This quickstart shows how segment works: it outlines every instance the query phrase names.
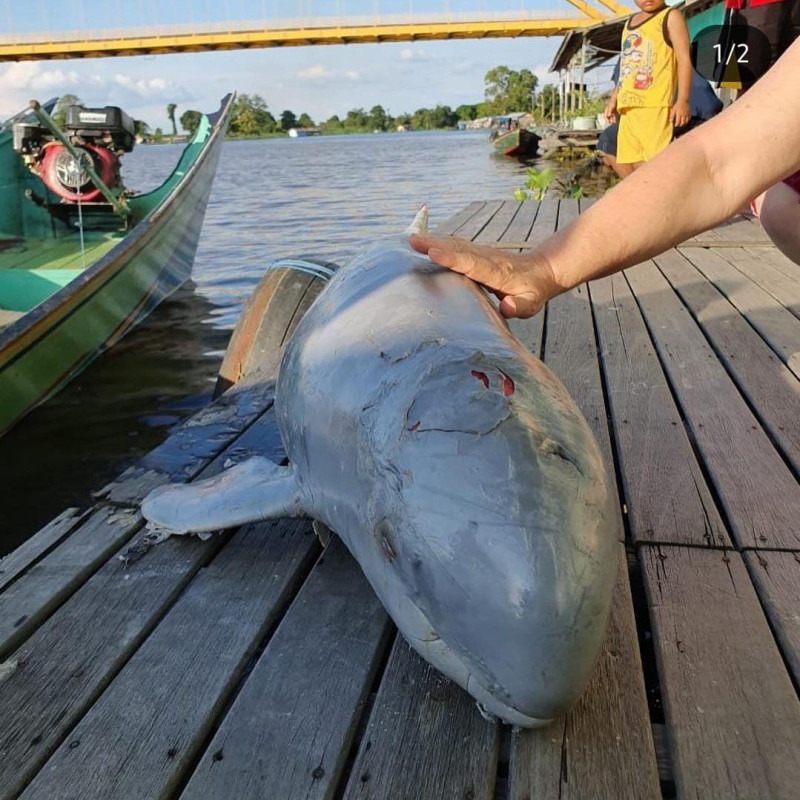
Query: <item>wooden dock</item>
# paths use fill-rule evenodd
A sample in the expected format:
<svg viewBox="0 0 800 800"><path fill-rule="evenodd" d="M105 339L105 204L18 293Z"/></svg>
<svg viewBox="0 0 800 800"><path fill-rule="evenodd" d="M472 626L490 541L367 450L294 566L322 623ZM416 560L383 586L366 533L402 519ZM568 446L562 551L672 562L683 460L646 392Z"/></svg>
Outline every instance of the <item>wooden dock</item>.
<svg viewBox="0 0 800 800"><path fill-rule="evenodd" d="M99 493L92 509L66 511L0 565L0 797L31 800L120 798L410 800L698 798L797 798L800 784L800 367L800 269L768 245L758 225L741 217L635 268L562 295L533 320L513 322L515 333L559 375L585 413L619 486L619 577L608 636L591 685L573 712L543 730L519 732L483 720L470 698L419 659L399 638L354 561L336 538L323 550L306 519L255 524L204 540L176 537L149 547L137 506L149 489L169 480L191 481L206 477L256 452L282 460L270 382L242 382L177 430L169 440ZM474 202L442 226L444 232L514 247L538 241L579 214L579 201ZM303 296L285 322L290 329L304 309Z"/></svg>

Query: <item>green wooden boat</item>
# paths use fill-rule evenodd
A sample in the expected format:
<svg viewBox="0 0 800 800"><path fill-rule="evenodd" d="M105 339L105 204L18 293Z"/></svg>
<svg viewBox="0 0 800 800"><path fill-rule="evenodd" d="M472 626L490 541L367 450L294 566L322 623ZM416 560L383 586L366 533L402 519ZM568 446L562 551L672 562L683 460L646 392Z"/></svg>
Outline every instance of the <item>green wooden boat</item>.
<svg viewBox="0 0 800 800"><path fill-rule="evenodd" d="M115 158L133 145L132 122L119 109L70 107L65 128L69 142L48 141L41 125L42 111L23 112L0 127L0 435L32 409L52 395L125 334L189 278L209 196L233 102L229 94L215 114L203 115L173 172L161 186L145 194L131 196L122 188ZM91 167L109 192L105 196L88 177Z"/></svg>
<svg viewBox="0 0 800 800"><path fill-rule="evenodd" d="M490 140L496 154L508 157L523 157L536 155L538 149L540 138L535 132L518 128L507 132L501 132Z"/></svg>

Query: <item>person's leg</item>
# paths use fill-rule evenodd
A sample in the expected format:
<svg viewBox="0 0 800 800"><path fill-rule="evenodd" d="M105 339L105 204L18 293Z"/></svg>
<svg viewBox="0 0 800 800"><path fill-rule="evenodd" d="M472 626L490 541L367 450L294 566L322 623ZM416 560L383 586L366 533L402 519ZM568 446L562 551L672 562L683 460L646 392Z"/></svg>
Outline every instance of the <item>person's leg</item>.
<svg viewBox="0 0 800 800"><path fill-rule="evenodd" d="M625 178L633 172L633 165L629 164L620 164L615 156L610 154L598 151L602 153L604 165L610 168L621 178Z"/></svg>
<svg viewBox="0 0 800 800"><path fill-rule="evenodd" d="M757 201L760 221L765 231L781 252L796 263L800 265L800 193L785 183L780 183L768 189Z"/></svg>
<svg viewBox="0 0 800 800"><path fill-rule="evenodd" d="M647 109L630 109L620 114L615 172L622 178L628 177L643 161L643 147L641 139L641 112Z"/></svg>

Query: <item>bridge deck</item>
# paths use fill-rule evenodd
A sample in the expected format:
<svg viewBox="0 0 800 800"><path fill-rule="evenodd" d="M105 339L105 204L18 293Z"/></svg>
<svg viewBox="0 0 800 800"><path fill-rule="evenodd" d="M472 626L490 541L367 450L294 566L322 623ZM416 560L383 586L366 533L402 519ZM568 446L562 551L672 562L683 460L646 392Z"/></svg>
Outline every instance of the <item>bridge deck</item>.
<svg viewBox="0 0 800 800"><path fill-rule="evenodd" d="M619 486L619 577L608 637L588 692L570 714L544 730L519 732L483 720L469 697L422 662L399 638L354 562L336 538L323 551L306 519L252 525L205 540L176 538L148 548L137 506L145 492L168 479L196 480L255 452L281 459L269 385L237 386L182 427L143 462L102 491L95 506L82 514L69 509L0 565L0 796L32 798L373 798L383 800L527 798L796 797L800 766L800 528L800 415L800 270L767 245L757 225L741 218L636 268L564 294L533 320L513 323L516 334L560 376L589 419ZM512 248L544 237L579 213L577 200L543 203L475 202L447 223L442 230Z"/></svg>

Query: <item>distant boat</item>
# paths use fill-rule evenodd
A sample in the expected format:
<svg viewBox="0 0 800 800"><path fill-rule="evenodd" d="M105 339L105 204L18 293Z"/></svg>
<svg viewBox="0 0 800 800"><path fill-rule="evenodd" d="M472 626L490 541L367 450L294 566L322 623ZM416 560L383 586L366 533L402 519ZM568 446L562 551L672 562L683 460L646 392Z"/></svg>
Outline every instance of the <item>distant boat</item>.
<svg viewBox="0 0 800 800"><path fill-rule="evenodd" d="M67 107L65 126L70 139L48 127L49 115L26 110L0 126L0 399L0 434L57 391L119 339L189 278L207 203L234 99L228 94L215 114L201 116L196 130L172 173L159 188L133 197L121 185L119 156L133 148L133 121L117 107L86 109L79 105ZM53 109L55 100L41 108Z"/></svg>
<svg viewBox="0 0 800 800"><path fill-rule="evenodd" d="M302 128L290 128L288 131L288 135L293 138L300 138L309 136L320 135L322 132L320 127L306 127Z"/></svg>
<svg viewBox="0 0 800 800"><path fill-rule="evenodd" d="M535 132L520 128L504 132L495 130L490 137L490 142L496 154L509 157L522 157L535 155L538 150L540 138Z"/></svg>

